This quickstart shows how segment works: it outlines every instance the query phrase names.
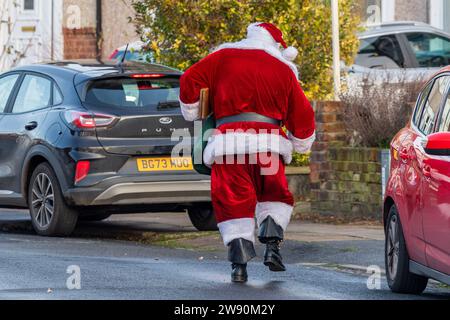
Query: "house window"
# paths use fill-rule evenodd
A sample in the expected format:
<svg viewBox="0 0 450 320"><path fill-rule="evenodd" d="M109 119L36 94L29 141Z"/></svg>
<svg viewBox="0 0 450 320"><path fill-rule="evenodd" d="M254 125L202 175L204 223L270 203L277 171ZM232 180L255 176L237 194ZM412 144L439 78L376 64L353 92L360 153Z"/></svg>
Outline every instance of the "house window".
<svg viewBox="0 0 450 320"><path fill-rule="evenodd" d="M35 9L35 1L33 0L24 0L24 10L27 11L34 11Z"/></svg>

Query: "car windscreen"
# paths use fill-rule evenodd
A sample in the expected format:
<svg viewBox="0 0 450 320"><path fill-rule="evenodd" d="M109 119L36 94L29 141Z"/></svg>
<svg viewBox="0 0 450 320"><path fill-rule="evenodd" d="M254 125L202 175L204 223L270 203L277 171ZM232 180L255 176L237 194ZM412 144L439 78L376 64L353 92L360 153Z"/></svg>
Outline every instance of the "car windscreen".
<svg viewBox="0 0 450 320"><path fill-rule="evenodd" d="M89 106L95 106L96 108L116 110L120 109L124 111L154 111L168 109L179 108L179 101L180 86L178 77L162 77L158 78L145 78L141 79L133 78L118 78L102 79L89 82L86 88L82 99L85 104Z"/></svg>

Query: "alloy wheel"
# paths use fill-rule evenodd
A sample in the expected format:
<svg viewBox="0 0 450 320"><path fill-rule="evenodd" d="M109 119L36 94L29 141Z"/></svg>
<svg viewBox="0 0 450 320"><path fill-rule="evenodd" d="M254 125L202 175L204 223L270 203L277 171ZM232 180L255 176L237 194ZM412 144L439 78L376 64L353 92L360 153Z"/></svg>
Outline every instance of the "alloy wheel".
<svg viewBox="0 0 450 320"><path fill-rule="evenodd" d="M388 230L387 251L388 271L391 279L396 279L399 259L400 246L399 229L398 216L393 216L390 222Z"/></svg>
<svg viewBox="0 0 450 320"><path fill-rule="evenodd" d="M49 226L52 220L54 213L54 191L53 186L49 177L44 173L40 173L36 178L33 184L32 193L32 208L34 217L36 221L40 228L45 228Z"/></svg>

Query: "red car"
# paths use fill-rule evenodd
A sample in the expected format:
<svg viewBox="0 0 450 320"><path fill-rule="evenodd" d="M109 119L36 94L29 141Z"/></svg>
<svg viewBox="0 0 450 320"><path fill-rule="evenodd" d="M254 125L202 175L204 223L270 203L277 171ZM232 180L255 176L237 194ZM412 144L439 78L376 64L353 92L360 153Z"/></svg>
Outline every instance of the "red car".
<svg viewBox="0 0 450 320"><path fill-rule="evenodd" d="M411 122L396 135L391 146L391 173L387 188L384 209L384 221L386 229L386 271L389 285L392 291L399 293L408 293L421 294L426 288L430 278L450 285L450 91L450 67L447 67L434 76L425 86L419 97Z"/></svg>

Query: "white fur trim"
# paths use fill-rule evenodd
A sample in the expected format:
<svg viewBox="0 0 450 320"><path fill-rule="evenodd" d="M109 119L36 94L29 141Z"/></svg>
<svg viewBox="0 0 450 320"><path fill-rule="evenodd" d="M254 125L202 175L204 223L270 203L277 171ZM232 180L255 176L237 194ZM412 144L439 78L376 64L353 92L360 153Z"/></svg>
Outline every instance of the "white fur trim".
<svg viewBox="0 0 450 320"><path fill-rule="evenodd" d="M314 131L314 133L311 137L304 139L300 139L295 137L291 134L289 134L289 138L294 146L294 150L299 153L304 154L305 154L311 151L312 146L316 139L316 134Z"/></svg>
<svg viewBox="0 0 450 320"><path fill-rule="evenodd" d="M216 52L225 49L231 49L254 50L261 50L274 57L289 66L294 73L297 79L299 79L299 75L298 71L297 66L283 57L282 53L277 45L271 36L273 43L269 43L265 37L261 36L260 38L245 39L241 41L233 43L226 43L221 45L215 50ZM268 31L263 28L257 28L263 30L268 33Z"/></svg>
<svg viewBox="0 0 450 320"><path fill-rule="evenodd" d="M289 164L292 162L293 146L289 140L278 134L259 134L242 131L217 135L212 137L204 151L204 160L205 164L210 165L214 163L216 158L218 158L229 155L240 155L249 154L268 153L268 152L280 154L283 158L285 163Z"/></svg>
<svg viewBox="0 0 450 320"><path fill-rule="evenodd" d="M223 222L218 224L219 229L223 239L225 246L227 246L234 240L241 238L255 243L255 229L256 225L255 223L255 219L251 218L245 218L241 219L236 219Z"/></svg>
<svg viewBox="0 0 450 320"><path fill-rule="evenodd" d="M279 202L265 202L257 204L256 212L256 216L258 223L259 227L269 216L273 218L276 223L286 231L291 219L293 211L293 207L285 203Z"/></svg>
<svg viewBox="0 0 450 320"><path fill-rule="evenodd" d="M293 47L289 47L282 52L283 57L289 61L293 61L297 58L298 54L299 53L297 49Z"/></svg>
<svg viewBox="0 0 450 320"><path fill-rule="evenodd" d="M186 104L179 100L180 102L182 114L186 121L195 121L199 119L200 117L200 102L198 102L191 104Z"/></svg>

